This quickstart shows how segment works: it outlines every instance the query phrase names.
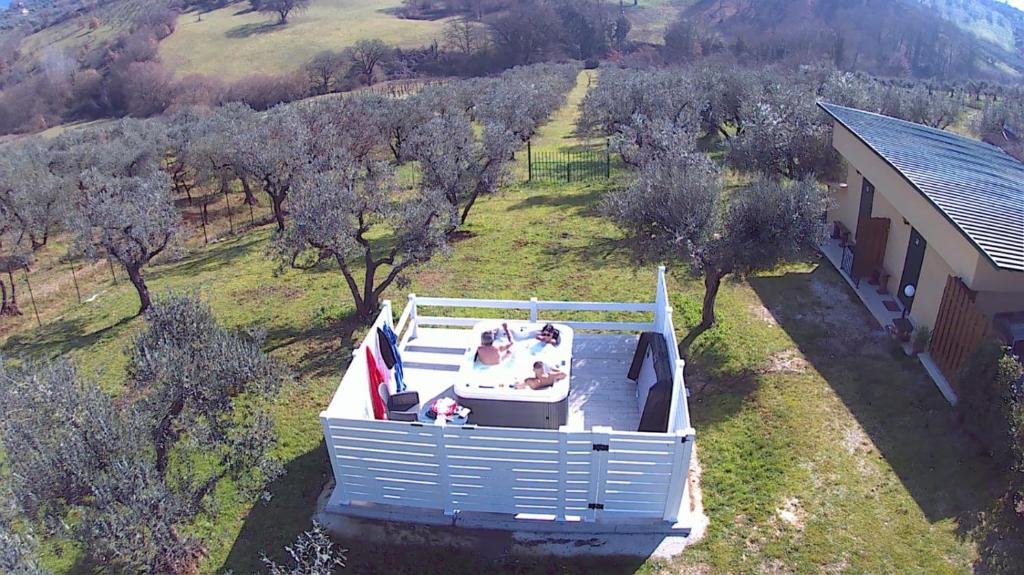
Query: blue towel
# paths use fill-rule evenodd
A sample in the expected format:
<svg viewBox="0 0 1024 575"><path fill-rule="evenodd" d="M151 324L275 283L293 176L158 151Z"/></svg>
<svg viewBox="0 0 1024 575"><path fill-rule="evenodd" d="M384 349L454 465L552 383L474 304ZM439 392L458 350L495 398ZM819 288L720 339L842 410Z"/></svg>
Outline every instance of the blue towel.
<svg viewBox="0 0 1024 575"><path fill-rule="evenodd" d="M389 368L394 368L394 377L396 384L396 392L400 393L406 391L406 385L404 382L404 376L401 357L397 346L398 342L397 336L391 328L387 324L383 324L382 327L377 329L378 333L378 341L382 357Z"/></svg>

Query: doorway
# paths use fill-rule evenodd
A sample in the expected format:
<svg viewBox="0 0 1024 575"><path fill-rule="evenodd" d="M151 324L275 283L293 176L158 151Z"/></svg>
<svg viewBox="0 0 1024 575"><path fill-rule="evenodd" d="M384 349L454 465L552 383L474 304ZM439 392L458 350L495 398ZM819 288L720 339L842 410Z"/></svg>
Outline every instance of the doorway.
<svg viewBox="0 0 1024 575"><path fill-rule="evenodd" d="M913 285L916 293L921 270L925 253L927 247L927 243L923 237L916 229L912 228L902 275L897 296L904 305L908 312L911 310L914 298L906 295L905 290L908 285Z"/></svg>
<svg viewBox="0 0 1024 575"><path fill-rule="evenodd" d="M875 189L872 183L864 177L861 191L857 227L855 241L860 241L862 227L870 220L872 212Z"/></svg>

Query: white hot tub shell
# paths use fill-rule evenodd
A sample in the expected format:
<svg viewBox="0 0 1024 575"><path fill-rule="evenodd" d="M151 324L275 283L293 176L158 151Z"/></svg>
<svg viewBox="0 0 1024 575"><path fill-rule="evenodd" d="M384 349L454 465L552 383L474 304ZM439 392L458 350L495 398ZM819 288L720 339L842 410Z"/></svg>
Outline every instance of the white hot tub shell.
<svg viewBox="0 0 1024 575"><path fill-rule="evenodd" d="M471 347L464 357L455 388L459 403L471 409L469 423L484 426L557 429L566 423L568 415L568 402L571 374L573 329L563 324L553 324L560 334L559 345L546 344L536 339L544 323L508 321L508 325L513 337L512 354L499 365L489 366L476 362L476 346ZM517 389L515 385L533 376L533 363L542 361L548 369L555 368L565 373L566 377L549 387L537 390L529 388ZM496 346L506 344L500 320L489 320L478 323L473 330L474 342L480 342L480 333L497 329L501 338L495 341Z"/></svg>

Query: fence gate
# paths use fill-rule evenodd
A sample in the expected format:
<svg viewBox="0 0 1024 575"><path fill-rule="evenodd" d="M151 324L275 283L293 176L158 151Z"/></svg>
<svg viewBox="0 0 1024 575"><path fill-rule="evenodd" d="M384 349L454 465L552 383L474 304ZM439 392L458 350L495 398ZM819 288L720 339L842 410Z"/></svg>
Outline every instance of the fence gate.
<svg viewBox="0 0 1024 575"><path fill-rule="evenodd" d="M929 352L947 379L955 384L957 374L980 343L992 330L991 322L977 310L974 302L976 293L971 290L957 277L948 277L933 331Z"/></svg>
<svg viewBox="0 0 1024 575"><path fill-rule="evenodd" d="M532 146L528 140L527 147L528 181L550 182L552 183L563 182L567 183L589 181L594 179L610 177L611 159L609 146L607 143L604 150L589 149L574 151L533 151Z"/></svg>

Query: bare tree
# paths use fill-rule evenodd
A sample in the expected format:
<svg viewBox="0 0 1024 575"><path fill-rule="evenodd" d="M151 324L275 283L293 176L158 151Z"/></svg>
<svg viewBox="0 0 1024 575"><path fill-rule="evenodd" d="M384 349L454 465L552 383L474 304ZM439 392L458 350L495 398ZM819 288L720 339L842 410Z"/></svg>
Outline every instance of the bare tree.
<svg viewBox="0 0 1024 575"><path fill-rule="evenodd" d="M385 64L393 58L395 49L379 39L362 39L343 52L344 56L353 63L366 84L374 84L374 75L380 65Z"/></svg>
<svg viewBox="0 0 1024 575"><path fill-rule="evenodd" d="M312 85L312 89L315 94L325 94L333 92L340 76L343 76L350 66L350 62L340 54L330 51L322 51L312 57L304 67Z"/></svg>
<svg viewBox="0 0 1024 575"><path fill-rule="evenodd" d="M531 64L536 62L555 45L558 39L558 16L548 3L530 0L515 2L507 12L488 21L492 38L500 56L510 65Z"/></svg>
<svg viewBox="0 0 1024 575"><path fill-rule="evenodd" d="M443 33L446 45L449 49L465 55L470 55L480 50L486 42L486 33L479 23L467 17L460 17L449 20L446 24Z"/></svg>

